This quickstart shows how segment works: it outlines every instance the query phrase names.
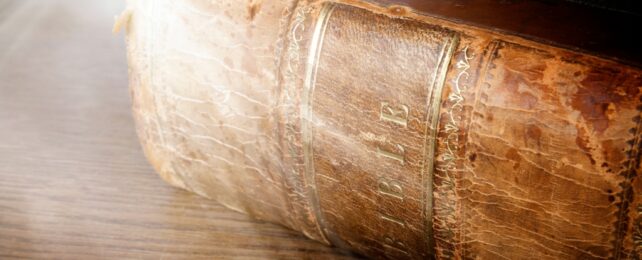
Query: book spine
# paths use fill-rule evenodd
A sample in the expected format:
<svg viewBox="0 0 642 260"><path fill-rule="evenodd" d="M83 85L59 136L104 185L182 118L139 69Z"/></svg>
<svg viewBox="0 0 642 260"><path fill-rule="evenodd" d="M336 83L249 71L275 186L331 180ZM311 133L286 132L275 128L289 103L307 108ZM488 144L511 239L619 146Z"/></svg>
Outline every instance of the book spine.
<svg viewBox="0 0 642 260"><path fill-rule="evenodd" d="M520 38L424 16L402 6L355 1L300 3L299 9L311 22L305 26L291 26L288 37L295 47L287 49L285 57L297 57L283 62L280 87L286 97L296 92L298 103L283 111L283 118L297 118L284 126L286 136L297 136L301 157L299 174L306 182L308 202L326 239L337 245L348 247L367 255L394 258L496 258L627 258L635 253L637 221L636 175L639 167L640 70L613 62L525 40Z"/></svg>
<svg viewBox="0 0 642 260"><path fill-rule="evenodd" d="M637 175L640 171L642 70L623 64L493 31L436 18L388 1L253 1L243 6L231 0L140 0L128 2L127 42L134 115L146 155L163 178L174 185L214 199L235 210L297 230L311 238L372 257L462 259L589 259L596 258L639 259L642 242L642 184Z"/></svg>

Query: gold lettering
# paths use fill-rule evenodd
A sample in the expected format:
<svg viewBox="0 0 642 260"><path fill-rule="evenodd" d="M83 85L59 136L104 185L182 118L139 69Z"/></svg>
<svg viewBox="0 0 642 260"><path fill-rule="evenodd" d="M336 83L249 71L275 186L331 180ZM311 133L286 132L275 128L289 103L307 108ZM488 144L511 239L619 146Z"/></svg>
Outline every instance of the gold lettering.
<svg viewBox="0 0 642 260"><path fill-rule="evenodd" d="M399 153L395 153L387 151L384 150L379 147L377 147L377 153L382 156L388 158L398 161L399 161L403 166L405 162L404 153L405 155L405 150L402 145L397 144L396 146L399 151Z"/></svg>
<svg viewBox="0 0 642 260"><path fill-rule="evenodd" d="M403 227L405 227L405 223L401 220L395 217L382 213L380 213L380 218L387 221L395 223Z"/></svg>
<svg viewBox="0 0 642 260"><path fill-rule="evenodd" d="M400 241L399 241L388 236L385 236L384 241L384 246L398 251L406 255L408 255L407 251L404 249L406 248L405 244Z"/></svg>
<svg viewBox="0 0 642 260"><path fill-rule="evenodd" d="M401 185L402 184L395 180L388 180L384 178L380 178L378 182L378 189L379 193L383 194L403 200L403 190Z"/></svg>
<svg viewBox="0 0 642 260"><path fill-rule="evenodd" d="M381 102L380 111L380 120L392 122L400 125L407 128L407 122L409 111L408 106L402 105L396 108L392 106L387 102Z"/></svg>

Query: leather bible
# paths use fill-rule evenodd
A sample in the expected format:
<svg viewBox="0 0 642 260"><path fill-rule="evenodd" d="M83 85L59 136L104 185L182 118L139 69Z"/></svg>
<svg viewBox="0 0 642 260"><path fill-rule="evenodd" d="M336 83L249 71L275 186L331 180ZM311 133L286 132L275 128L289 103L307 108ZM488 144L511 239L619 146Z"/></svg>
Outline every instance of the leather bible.
<svg viewBox="0 0 642 260"><path fill-rule="evenodd" d="M642 183L638 175L640 171L642 73L635 44L608 30L589 34L574 28L573 19L552 26L547 19L527 14L544 10L579 17L587 13L556 10L561 4L540 4L531 0L492 4L488 1L423 1L371 1L349 0L324 1L140 0L128 2L128 8L115 25L126 27L131 93L138 134L148 160L168 183L216 200L232 209L294 229L315 240L374 258L409 259L638 259L642 250ZM601 27L611 21L585 19ZM512 15L520 20L501 19ZM626 13L613 19L626 19Z"/></svg>

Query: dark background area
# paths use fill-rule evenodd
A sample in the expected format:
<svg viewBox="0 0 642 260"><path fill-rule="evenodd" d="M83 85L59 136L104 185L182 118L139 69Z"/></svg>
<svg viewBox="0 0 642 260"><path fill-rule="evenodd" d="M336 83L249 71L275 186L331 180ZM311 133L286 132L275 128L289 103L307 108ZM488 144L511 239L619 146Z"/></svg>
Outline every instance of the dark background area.
<svg viewBox="0 0 642 260"><path fill-rule="evenodd" d="M642 32L639 25L642 18L642 1L636 0L482 0L376 0L393 5L406 5L423 14L504 34L516 36L553 46L569 49L614 60L642 68L642 54L636 36Z"/></svg>

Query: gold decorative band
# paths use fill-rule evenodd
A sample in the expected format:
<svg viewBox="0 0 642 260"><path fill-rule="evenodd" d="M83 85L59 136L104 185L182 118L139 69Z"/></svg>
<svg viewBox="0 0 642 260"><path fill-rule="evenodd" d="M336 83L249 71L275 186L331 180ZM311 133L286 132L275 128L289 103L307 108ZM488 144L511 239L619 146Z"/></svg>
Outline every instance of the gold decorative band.
<svg viewBox="0 0 642 260"><path fill-rule="evenodd" d="M316 186L312 144L314 126L312 125L314 118L312 103L317 70L318 60L322 47L327 23L334 9L335 5L331 3L324 3L320 10L309 46L309 50L306 62L306 66L305 77L301 102L301 123L306 181L308 185L308 194L311 206L321 230L326 239L336 246L346 248L343 241L328 227L320 210L319 199Z"/></svg>
<svg viewBox="0 0 642 260"><path fill-rule="evenodd" d="M432 89L427 118L425 146L424 167L422 170L422 174L424 189L424 209L425 232L429 250L431 255L434 255L434 247L435 243L434 239L432 225L433 195L433 179L435 168L435 164L437 145L437 136L439 132L440 111L442 103L442 95L447 73L449 66L459 42L459 35L453 32L441 51L437 69L434 73L432 82L428 87Z"/></svg>

